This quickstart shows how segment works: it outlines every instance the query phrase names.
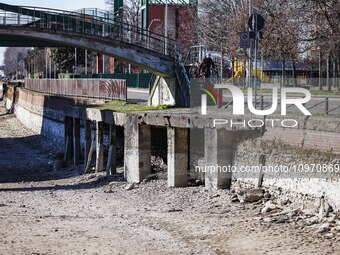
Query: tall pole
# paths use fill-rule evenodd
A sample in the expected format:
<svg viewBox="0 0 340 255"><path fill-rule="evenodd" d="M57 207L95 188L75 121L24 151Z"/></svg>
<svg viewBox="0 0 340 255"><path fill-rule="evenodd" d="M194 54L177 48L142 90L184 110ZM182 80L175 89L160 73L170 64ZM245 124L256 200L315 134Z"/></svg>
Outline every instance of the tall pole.
<svg viewBox="0 0 340 255"><path fill-rule="evenodd" d="M46 67L45 70L46 68L45 73L45 78L47 78L48 74L48 55L47 48L45 48L45 63Z"/></svg>
<svg viewBox="0 0 340 255"><path fill-rule="evenodd" d="M322 48L318 47L319 53L319 90L321 91L322 90L321 79L321 49Z"/></svg>
<svg viewBox="0 0 340 255"><path fill-rule="evenodd" d="M33 78L35 78L35 70L36 72L35 68L36 70L35 60L35 56L33 56Z"/></svg>
<svg viewBox="0 0 340 255"><path fill-rule="evenodd" d="M75 60L74 64L75 62L74 68L74 72L73 77L74 77L77 70L77 48L75 48L75 52L74 56L75 54L74 62Z"/></svg>
<svg viewBox="0 0 340 255"><path fill-rule="evenodd" d="M164 23L164 31L165 39L164 43L165 45L164 44L165 50L165 55L167 55L168 51L168 38L167 40L168 34L168 1L166 0L165 4L165 8Z"/></svg>
<svg viewBox="0 0 340 255"><path fill-rule="evenodd" d="M31 76L31 60L29 57L28 68L28 77L30 80Z"/></svg>
<svg viewBox="0 0 340 255"><path fill-rule="evenodd" d="M51 80L52 76L52 65L51 56L49 56L49 77Z"/></svg>
<svg viewBox="0 0 340 255"><path fill-rule="evenodd" d="M260 63L261 69L261 82L263 79L263 49L262 47L260 51L261 57L261 65Z"/></svg>
<svg viewBox="0 0 340 255"><path fill-rule="evenodd" d="M105 55L103 55L102 59L103 73L104 75L105 71Z"/></svg>
<svg viewBox="0 0 340 255"><path fill-rule="evenodd" d="M248 52L249 59L248 62L248 73L247 71L248 85L249 87L253 85L251 84L252 78L252 46L250 41L250 46ZM252 16L253 12L253 1L251 0L249 0L249 19ZM251 30L249 27L249 32L251 32Z"/></svg>
<svg viewBox="0 0 340 255"><path fill-rule="evenodd" d="M221 64L220 69L220 82L222 85L223 79L223 40L222 38L221 45L221 57L220 66Z"/></svg>
<svg viewBox="0 0 340 255"><path fill-rule="evenodd" d="M331 85L329 80L330 74L329 66L330 62L329 64L330 60L329 53L327 55L327 70L326 68L327 72L326 70L327 75L326 73L327 77L326 82L328 90L329 91L331 91Z"/></svg>
<svg viewBox="0 0 340 255"><path fill-rule="evenodd" d="M147 29L148 33L148 48L150 48L150 30L154 22L161 22L161 20L159 19L152 19Z"/></svg>
<svg viewBox="0 0 340 255"><path fill-rule="evenodd" d="M255 33L255 53L254 59L255 57L254 63L255 61L254 74L254 86L253 84L254 90L254 99L255 103L254 106L256 109L257 101L257 83L257 56L258 40L258 36L257 19L255 16L255 28L254 26Z"/></svg>
<svg viewBox="0 0 340 255"><path fill-rule="evenodd" d="M88 58L87 60L88 56L87 57L88 53L87 49L85 49L85 75L89 74L88 73L88 68L87 70L88 66Z"/></svg>

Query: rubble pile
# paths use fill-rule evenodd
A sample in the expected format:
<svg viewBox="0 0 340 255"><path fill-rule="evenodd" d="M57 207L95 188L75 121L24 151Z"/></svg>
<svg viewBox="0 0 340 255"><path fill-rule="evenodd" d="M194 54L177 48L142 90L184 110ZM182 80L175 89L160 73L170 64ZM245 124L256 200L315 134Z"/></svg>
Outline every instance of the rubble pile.
<svg viewBox="0 0 340 255"><path fill-rule="evenodd" d="M277 192L260 188L244 188L236 187L231 190L231 202L236 203L252 203L257 205L261 205L258 215L255 219L262 223L273 224L292 224L299 228L314 228L313 232L316 234L322 234L327 238L334 238L340 231L340 212L335 212L333 209L323 197L314 199L314 204L306 203L302 200L291 201L287 195L280 194L280 192Z"/></svg>

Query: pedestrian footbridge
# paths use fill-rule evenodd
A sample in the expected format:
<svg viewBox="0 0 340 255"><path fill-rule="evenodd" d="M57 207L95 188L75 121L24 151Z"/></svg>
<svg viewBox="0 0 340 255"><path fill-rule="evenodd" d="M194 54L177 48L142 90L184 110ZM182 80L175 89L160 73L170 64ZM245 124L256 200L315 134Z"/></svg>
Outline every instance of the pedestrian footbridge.
<svg viewBox="0 0 340 255"><path fill-rule="evenodd" d="M37 7L18 6L0 3L0 46L7 47L49 47L68 46L82 48L94 51L105 55L114 57L119 60L129 62L151 72L158 76L155 82L159 82L159 87L166 85L167 89L175 93L173 101L180 106L188 105L189 85L183 66L179 61L181 59L180 54L177 50L175 42L169 38L120 21L120 17L107 12L100 11L97 9L83 9L75 12Z"/></svg>

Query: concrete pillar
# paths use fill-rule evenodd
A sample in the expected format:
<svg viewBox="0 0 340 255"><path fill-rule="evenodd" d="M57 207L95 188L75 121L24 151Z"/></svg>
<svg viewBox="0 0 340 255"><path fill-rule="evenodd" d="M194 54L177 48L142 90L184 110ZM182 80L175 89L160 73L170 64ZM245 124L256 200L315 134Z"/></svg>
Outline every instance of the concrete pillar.
<svg viewBox="0 0 340 255"><path fill-rule="evenodd" d="M139 124L134 121L128 122L125 126L125 140L124 163L124 171L125 177L128 182L140 182L144 179L151 174L151 126L144 124L137 125Z"/></svg>
<svg viewBox="0 0 340 255"><path fill-rule="evenodd" d="M110 144L108 157L106 169L106 173L107 175L111 175L116 173L116 125L114 124L110 125L109 126L109 134Z"/></svg>
<svg viewBox="0 0 340 255"><path fill-rule="evenodd" d="M167 127L168 150L167 159L168 165L167 163L168 169L168 187L186 187L188 184L188 141L188 137L189 131L185 128L177 128Z"/></svg>
<svg viewBox="0 0 340 255"><path fill-rule="evenodd" d="M64 138L65 142L64 159L65 161L70 160L72 159L73 147L73 121L71 117L64 116Z"/></svg>
<svg viewBox="0 0 340 255"><path fill-rule="evenodd" d="M73 157L74 165L78 165L79 164L80 156L80 119L78 118L73 118Z"/></svg>
<svg viewBox="0 0 340 255"><path fill-rule="evenodd" d="M104 127L104 123L102 122L98 122L97 120L96 125L96 173L99 172L103 172L104 170L103 160L104 156L104 146L103 141Z"/></svg>
<svg viewBox="0 0 340 255"><path fill-rule="evenodd" d="M85 134L85 138L84 155L84 165L86 166L90 149L91 145L91 121L86 120L86 118L85 117L84 122L85 128L84 126Z"/></svg>
<svg viewBox="0 0 340 255"><path fill-rule="evenodd" d="M215 171L207 171L205 174L205 187L210 190L223 189L230 188L231 184L231 179L232 177L231 172L225 170L233 165L234 153L234 145L235 137L232 131L228 131L224 129L220 129L206 128L204 132L205 138L205 160L207 169L215 169Z"/></svg>

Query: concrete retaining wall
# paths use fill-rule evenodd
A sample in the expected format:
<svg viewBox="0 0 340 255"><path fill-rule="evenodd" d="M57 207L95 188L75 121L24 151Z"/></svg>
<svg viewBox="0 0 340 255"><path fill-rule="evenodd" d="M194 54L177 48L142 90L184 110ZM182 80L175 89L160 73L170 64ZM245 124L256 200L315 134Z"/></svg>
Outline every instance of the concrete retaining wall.
<svg viewBox="0 0 340 255"><path fill-rule="evenodd" d="M260 164L260 157L265 157L265 167L279 165L288 166L293 165L297 166L310 165L333 165L340 164L340 133L338 121L336 119L321 117L314 117L306 121L296 129L269 128L262 136L255 139L243 141L239 144L236 152L234 164L238 167L245 165L251 166ZM295 178L287 178L287 176L274 176L268 173L264 174L263 186L270 186L279 187L295 195L304 194L319 198L324 196L326 201L336 210L340 211L340 173L318 173L315 171L307 173L306 172L293 174ZM258 176L249 176L249 174L243 174L243 176L233 176L244 182L250 182L254 184L258 183Z"/></svg>
<svg viewBox="0 0 340 255"><path fill-rule="evenodd" d="M44 108L45 96L41 94L35 93L30 92L26 90L20 89L18 101L15 108L15 114L20 121L27 127L37 133L47 137L54 142L55 145L60 148L63 148L64 140L64 132L63 115L63 111L59 109Z"/></svg>
<svg viewBox="0 0 340 255"><path fill-rule="evenodd" d="M83 99L69 98L63 98L37 93L20 88L17 88L18 93L14 112L17 117L25 126L33 131L46 137L53 141L56 146L63 150L64 148L64 106L72 106L96 103L96 101ZM11 107L12 102L9 96L6 100L7 110ZM84 141L84 131L82 127L81 132L81 141Z"/></svg>

